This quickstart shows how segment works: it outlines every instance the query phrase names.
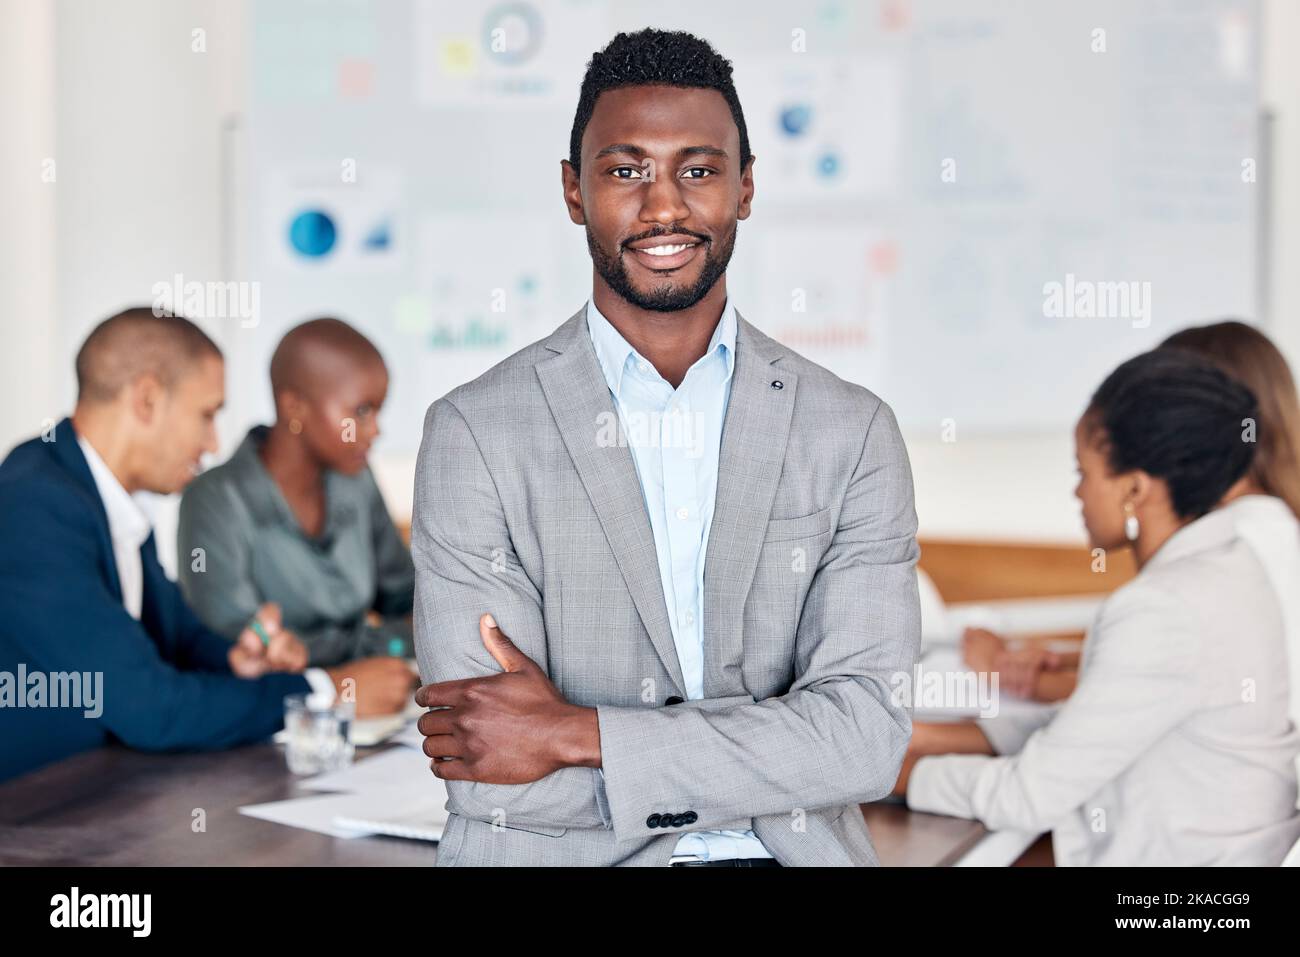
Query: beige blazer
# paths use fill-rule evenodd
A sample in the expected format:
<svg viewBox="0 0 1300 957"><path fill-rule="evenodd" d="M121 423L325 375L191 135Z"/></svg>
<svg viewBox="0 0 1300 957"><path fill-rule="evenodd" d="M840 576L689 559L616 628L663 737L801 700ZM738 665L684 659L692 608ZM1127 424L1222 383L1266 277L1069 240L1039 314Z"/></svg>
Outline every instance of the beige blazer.
<svg viewBox="0 0 1300 957"><path fill-rule="evenodd" d="M1290 670L1284 609L1257 545L1243 529L1247 510L1254 516L1268 503L1248 501L1215 511L1174 534L1133 581L1116 592L1102 605L1083 650L1078 687L1046 725L1031 733L1017 753L999 756L953 755L920 759L910 777L907 799L913 809L979 819L991 828L1051 830L1058 865L1277 865L1300 836L1296 765L1300 735L1290 716ZM1271 509L1278 529L1272 561L1300 562L1300 533L1285 506Z"/></svg>

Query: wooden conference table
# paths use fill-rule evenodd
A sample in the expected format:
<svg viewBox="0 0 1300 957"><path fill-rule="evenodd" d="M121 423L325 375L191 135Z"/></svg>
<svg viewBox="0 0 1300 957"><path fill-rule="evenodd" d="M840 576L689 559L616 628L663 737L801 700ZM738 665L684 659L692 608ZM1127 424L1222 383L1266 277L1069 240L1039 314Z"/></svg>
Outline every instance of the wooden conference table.
<svg viewBox="0 0 1300 957"><path fill-rule="evenodd" d="M0 865L355 866L426 866L434 863L437 845L386 837L343 839L239 815L239 806L310 795L287 769L281 747L268 743L218 753L150 755L113 746L77 755L0 785ZM988 833L979 823L910 811L898 804L870 804L862 807L882 864L889 866L941 866L953 864ZM358 749L357 761L385 748ZM200 809L206 830L192 828Z"/></svg>

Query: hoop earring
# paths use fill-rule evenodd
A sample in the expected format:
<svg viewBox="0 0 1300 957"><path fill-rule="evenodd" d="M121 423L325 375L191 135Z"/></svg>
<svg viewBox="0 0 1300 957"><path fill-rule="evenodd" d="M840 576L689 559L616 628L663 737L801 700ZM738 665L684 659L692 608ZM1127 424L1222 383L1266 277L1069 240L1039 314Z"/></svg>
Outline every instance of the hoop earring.
<svg viewBox="0 0 1300 957"><path fill-rule="evenodd" d="M1127 540L1131 542L1136 541L1139 536L1140 530L1140 526L1139 521L1134 511L1132 502L1125 502L1124 509L1126 516L1124 525L1125 533Z"/></svg>
<svg viewBox="0 0 1300 957"><path fill-rule="evenodd" d="M301 434L303 427L301 422L298 419L294 418L288 422L289 431L295 435Z"/></svg>

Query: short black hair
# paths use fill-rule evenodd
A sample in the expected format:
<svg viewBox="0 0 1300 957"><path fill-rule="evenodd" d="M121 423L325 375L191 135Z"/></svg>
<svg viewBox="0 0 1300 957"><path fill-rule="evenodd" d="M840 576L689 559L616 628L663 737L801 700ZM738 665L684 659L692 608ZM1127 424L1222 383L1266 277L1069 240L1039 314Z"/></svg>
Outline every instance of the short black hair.
<svg viewBox="0 0 1300 957"><path fill-rule="evenodd" d="M1085 427L1105 432L1100 441L1112 471L1119 473L1140 469L1167 483L1175 513L1182 518L1198 518L1213 509L1230 487L1249 470L1257 445L1243 436L1244 420L1258 418L1257 399L1249 389L1200 356L1177 349L1159 348L1129 359L1110 374L1093 395L1084 417Z"/></svg>
<svg viewBox="0 0 1300 957"><path fill-rule="evenodd" d="M684 31L668 31L646 28L637 32L617 34L604 49L594 54L588 64L582 84L570 141L570 162L576 172L580 172L581 142L599 96L604 91L631 86L656 85L717 90L727 102L739 133L741 171L748 165L751 156L746 124L732 78L732 65L706 41Z"/></svg>
<svg viewBox="0 0 1300 957"><path fill-rule="evenodd" d="M123 388L144 373L153 374L169 389L202 357L222 358L221 350L205 332L192 322L169 311L145 306L134 306L126 309L102 321L89 334L76 355L75 364L79 402L100 403L112 401Z"/></svg>

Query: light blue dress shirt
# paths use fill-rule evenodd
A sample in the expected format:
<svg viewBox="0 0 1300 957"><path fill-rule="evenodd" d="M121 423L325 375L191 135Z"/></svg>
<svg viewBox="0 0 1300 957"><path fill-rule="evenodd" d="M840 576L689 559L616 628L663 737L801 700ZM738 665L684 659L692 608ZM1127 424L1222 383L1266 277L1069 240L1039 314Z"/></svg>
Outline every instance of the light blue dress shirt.
<svg viewBox="0 0 1300 957"><path fill-rule="evenodd" d="M705 552L716 498L721 436L735 362L736 315L732 302L728 300L705 354L692 365L676 390L631 346L590 301L587 307L587 324L595 352L619 412L639 478L655 542L664 596L675 646L690 700L704 698L703 618ZM772 856L752 831L710 830L683 834L675 849L675 855L691 855L707 860Z"/></svg>

